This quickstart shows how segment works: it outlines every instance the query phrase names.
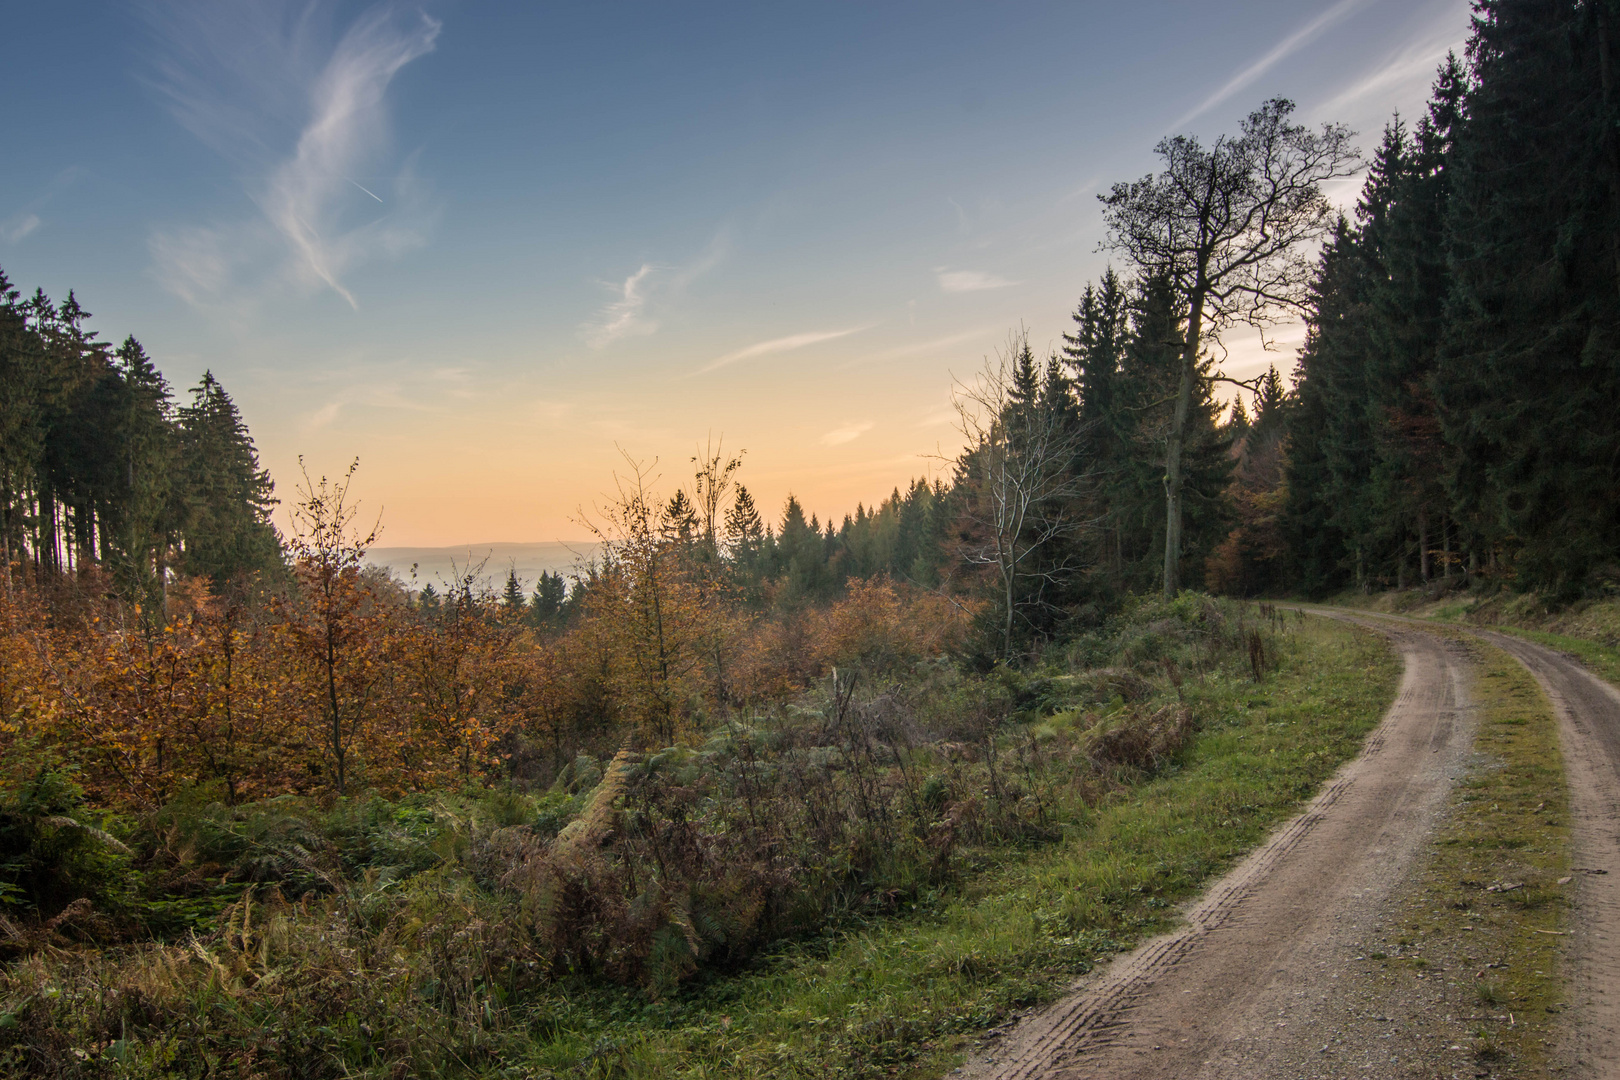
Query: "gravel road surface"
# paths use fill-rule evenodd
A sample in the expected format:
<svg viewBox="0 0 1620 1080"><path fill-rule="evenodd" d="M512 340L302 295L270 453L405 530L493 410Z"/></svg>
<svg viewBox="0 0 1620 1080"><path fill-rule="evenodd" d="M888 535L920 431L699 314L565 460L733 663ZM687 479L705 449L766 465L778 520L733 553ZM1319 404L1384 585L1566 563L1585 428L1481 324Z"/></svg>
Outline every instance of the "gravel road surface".
<svg viewBox="0 0 1620 1080"><path fill-rule="evenodd" d="M1153 939L1088 976L1070 996L1021 1024L952 1076L989 1080L1092 1080L1349 1076L1448 1076L1465 1063L1417 1026L1393 1023L1391 1003L1371 1000L1341 977L1373 931L1386 901L1417 864L1444 809L1454 780L1465 772L1476 724L1468 695L1469 660L1458 645L1434 633L1379 621L1402 655L1405 668L1397 699L1360 754L1329 781L1307 808L1214 885L1187 913L1184 929Z"/></svg>

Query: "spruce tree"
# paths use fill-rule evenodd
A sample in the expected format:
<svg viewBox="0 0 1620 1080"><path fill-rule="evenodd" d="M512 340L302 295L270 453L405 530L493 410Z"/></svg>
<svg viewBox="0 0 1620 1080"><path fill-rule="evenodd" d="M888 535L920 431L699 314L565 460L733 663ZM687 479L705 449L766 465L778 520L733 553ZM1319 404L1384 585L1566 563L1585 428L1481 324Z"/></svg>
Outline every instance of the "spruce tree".
<svg viewBox="0 0 1620 1080"><path fill-rule="evenodd" d="M561 574L543 571L538 580L529 607L529 619L532 624L544 628L558 628L566 621L566 605L568 598L568 590Z"/></svg>
<svg viewBox="0 0 1620 1080"><path fill-rule="evenodd" d="M219 588L239 576L278 573L283 565L280 540L269 517L277 501L269 474L260 466L254 442L234 402L211 372L206 372L192 394L191 404L180 407L178 419L181 465L190 506L190 518L185 533L181 566L185 573L210 577Z"/></svg>
<svg viewBox="0 0 1620 1080"><path fill-rule="evenodd" d="M1617 104L1613 87L1611 3L1575 4L1559 0L1480 0L1468 52L1474 77L1453 151L1447 235L1452 283L1435 387L1444 436L1456 450L1449 486L1458 512L1492 553L1515 564L1516 585L1572 594L1585 586L1593 569L1620 557L1620 316L1620 163L1614 145Z"/></svg>
<svg viewBox="0 0 1620 1080"><path fill-rule="evenodd" d="M501 598L501 603L507 614L514 617L521 617L525 612L528 606L523 589L517 577L514 566L509 570Z"/></svg>

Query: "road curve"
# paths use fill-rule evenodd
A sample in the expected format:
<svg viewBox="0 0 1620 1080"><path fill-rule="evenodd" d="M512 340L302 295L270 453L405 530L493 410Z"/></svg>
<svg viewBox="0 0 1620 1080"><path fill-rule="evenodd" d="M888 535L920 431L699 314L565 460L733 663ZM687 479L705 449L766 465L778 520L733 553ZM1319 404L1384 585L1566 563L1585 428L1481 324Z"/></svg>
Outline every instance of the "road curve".
<svg viewBox="0 0 1620 1080"><path fill-rule="evenodd" d="M1457 645L1435 634L1382 622L1377 626L1398 648L1406 666L1397 699L1355 759L1342 768L1304 810L1218 881L1186 914L1186 927L1147 942L1084 979L1072 995L1026 1021L955 1075L987 1080L1109 1080L1299 1076L1337 1010L1338 973L1393 890L1416 866L1472 745L1476 719L1468 697L1468 661Z"/></svg>
<svg viewBox="0 0 1620 1080"><path fill-rule="evenodd" d="M1570 1000L1568 1054L1576 1077L1620 1078L1620 690L1591 673L1572 656L1507 634L1468 628L1468 632L1508 652L1531 672L1554 707L1560 723L1560 739L1569 790L1574 878L1572 945L1566 954Z"/></svg>

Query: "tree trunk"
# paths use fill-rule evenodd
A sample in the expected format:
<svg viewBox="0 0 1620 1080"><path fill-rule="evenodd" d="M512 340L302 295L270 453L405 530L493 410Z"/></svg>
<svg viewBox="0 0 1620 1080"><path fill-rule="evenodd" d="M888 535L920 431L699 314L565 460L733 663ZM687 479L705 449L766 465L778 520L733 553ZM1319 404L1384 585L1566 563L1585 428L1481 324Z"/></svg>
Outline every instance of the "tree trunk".
<svg viewBox="0 0 1620 1080"><path fill-rule="evenodd" d="M40 540L36 550L36 559L41 585L51 581L59 566L57 550L57 520L54 490L49 484L41 485L38 495L40 532Z"/></svg>
<svg viewBox="0 0 1620 1080"><path fill-rule="evenodd" d="M1451 558L1451 532L1449 518L1443 515L1441 524L1442 534L1442 559L1443 563L1442 578L1445 585L1449 587L1452 575Z"/></svg>
<svg viewBox="0 0 1620 1080"><path fill-rule="evenodd" d="M1420 508L1418 512L1419 547L1420 580L1426 586L1430 583L1431 575L1429 540L1426 509Z"/></svg>
<svg viewBox="0 0 1620 1080"><path fill-rule="evenodd" d="M343 742L341 716L335 676L336 652L330 629L328 629L325 662L327 679L328 705L331 717L331 736L338 795L345 795L346 777L345 747Z"/></svg>
<svg viewBox="0 0 1620 1080"><path fill-rule="evenodd" d="M5 596L8 601L12 598L11 559L11 491L8 483L0 483L0 558L3 558L3 564L0 568L4 575Z"/></svg>
<svg viewBox="0 0 1620 1080"><path fill-rule="evenodd" d="M1173 598L1181 589L1180 556L1182 533L1183 456L1186 427L1197 370L1197 361L1204 296L1202 286L1194 290L1189 310L1186 340L1183 346L1181 378L1167 446L1164 484L1166 495L1166 520L1163 589L1165 599Z"/></svg>
<svg viewBox="0 0 1620 1080"><path fill-rule="evenodd" d="M1010 567L1004 576L1006 611L1004 627L1004 637L1003 660L1010 664L1011 652L1011 644L1014 625L1014 616L1013 605L1015 597L1014 578L1014 573Z"/></svg>
<svg viewBox="0 0 1620 1080"><path fill-rule="evenodd" d="M1611 197L1614 203L1611 212L1620 217L1620 142L1615 131L1613 75L1607 13L1602 0L1592 6L1596 17L1603 116L1604 142L1608 160ZM1610 236L1611 255L1615 265L1617 288L1620 288L1620 229L1611 221Z"/></svg>

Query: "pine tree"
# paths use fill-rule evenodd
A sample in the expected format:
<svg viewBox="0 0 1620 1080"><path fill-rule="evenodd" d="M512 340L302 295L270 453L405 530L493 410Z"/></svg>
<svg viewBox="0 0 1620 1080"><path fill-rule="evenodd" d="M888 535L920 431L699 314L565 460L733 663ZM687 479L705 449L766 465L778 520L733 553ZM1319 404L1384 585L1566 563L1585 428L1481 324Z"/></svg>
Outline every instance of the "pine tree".
<svg viewBox="0 0 1620 1080"><path fill-rule="evenodd" d="M269 517L276 503L272 479L260 466L254 442L234 402L211 372L206 372L192 394L191 404L181 407L178 418L181 466L190 507L190 519L185 532L181 565L185 573L210 577L220 588L239 575L278 574L283 565L280 540Z"/></svg>
<svg viewBox="0 0 1620 1080"><path fill-rule="evenodd" d="M138 341L129 336L115 353L116 368L109 378L98 381L109 388L114 396L111 445L102 450L116 478L92 487L102 489L117 510L110 517L104 552L127 596L143 604L153 613L163 612L170 549L178 539L186 517L185 491L178 470L179 455L168 385Z"/></svg>
<svg viewBox="0 0 1620 1080"><path fill-rule="evenodd" d="M1137 417L1125 401L1122 367L1130 334L1130 300L1127 287L1110 266L1096 286L1087 284L1074 315L1075 333L1065 333L1062 354L1073 375L1082 432L1084 460L1091 471L1096 565L1105 569L1107 578L1117 582L1124 573L1125 535L1137 496L1136 478L1130 464Z"/></svg>
<svg viewBox="0 0 1620 1080"><path fill-rule="evenodd" d="M1276 369L1273 364L1260 379L1256 396L1256 413L1252 426L1257 436L1265 436L1280 428L1283 422L1287 394Z"/></svg>
<svg viewBox="0 0 1620 1080"><path fill-rule="evenodd" d="M509 571L501 598L502 605L508 615L521 618L527 610L527 603L524 592L513 567Z"/></svg>
<svg viewBox="0 0 1620 1080"><path fill-rule="evenodd" d="M529 618L531 623L542 628L559 628L567 619L568 588L561 574L543 571L538 580L529 607Z"/></svg>
<svg viewBox="0 0 1620 1080"><path fill-rule="evenodd" d="M806 520L802 506L791 493L784 505L782 526L775 540L782 581L780 603L790 608L824 597L828 590L825 542L818 522Z"/></svg>
<svg viewBox="0 0 1620 1080"><path fill-rule="evenodd" d="M752 495L745 486L738 484L732 504L725 515L724 536L729 557L740 565L750 565L757 556L764 533L763 523Z"/></svg>
<svg viewBox="0 0 1620 1080"><path fill-rule="evenodd" d="M38 401L41 432L41 459L34 478L35 493L33 551L42 582L64 570L76 552L82 556L90 547L94 533L93 486L83 470L87 462L104 459L104 454L89 448L106 433L100 426L79 423L77 415L110 371L109 348L85 325L90 317L71 290L66 300L55 305L38 289L27 304L30 325L42 344L43 366Z"/></svg>
<svg viewBox="0 0 1620 1080"><path fill-rule="evenodd" d="M29 325L27 312L20 300L20 293L0 268L0 556L5 562L5 587L8 592L12 587L12 566L23 558L29 514L25 494L37 475L43 444L40 401L45 366L42 342Z"/></svg>
<svg viewBox="0 0 1620 1080"><path fill-rule="evenodd" d="M697 511L684 490L678 490L671 498L664 512L663 534L665 539L689 547L696 540L699 524Z"/></svg>
<svg viewBox="0 0 1620 1080"><path fill-rule="evenodd" d="M1515 564L1518 585L1572 593L1585 586L1592 571L1620 555L1620 339L1620 156L1616 152L1611 3L1571 4L1557 0L1481 0L1468 50L1474 76L1451 157L1451 204L1447 219L1453 283L1447 306L1448 324L1435 383L1444 437L1456 450L1450 492L1459 515L1493 552Z"/></svg>

